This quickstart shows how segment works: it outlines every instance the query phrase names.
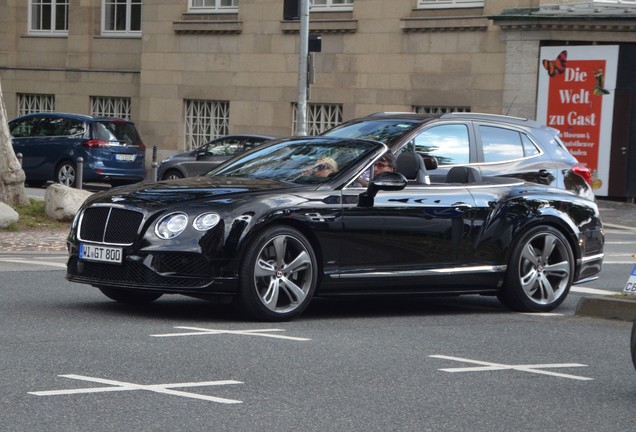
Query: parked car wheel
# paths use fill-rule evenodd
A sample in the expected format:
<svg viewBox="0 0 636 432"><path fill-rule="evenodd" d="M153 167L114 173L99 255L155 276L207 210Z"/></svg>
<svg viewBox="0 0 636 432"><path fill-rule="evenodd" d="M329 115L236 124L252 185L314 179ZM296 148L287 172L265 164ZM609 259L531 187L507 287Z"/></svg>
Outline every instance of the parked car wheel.
<svg viewBox="0 0 636 432"><path fill-rule="evenodd" d="M176 170L169 170L163 175L162 180L173 180L177 179L184 178L184 176L180 171Z"/></svg>
<svg viewBox="0 0 636 432"><path fill-rule="evenodd" d="M547 226L538 226L527 231L520 239L514 249L508 264L505 286L499 294L499 299L507 306L514 310L526 312L544 312L552 310L562 303L569 291L573 278L574 260L571 248L563 234L555 228Z"/></svg>
<svg viewBox="0 0 636 432"><path fill-rule="evenodd" d="M252 318L269 321L280 321L290 319L300 314L308 305L316 288L317 276L317 261L312 247L308 240L296 229L281 226L268 229L256 237L248 248L240 273L240 290L239 307Z"/></svg>
<svg viewBox="0 0 636 432"><path fill-rule="evenodd" d="M74 163L70 161L62 161L58 166L56 170L56 180L60 183L66 186L73 187L76 185L76 167Z"/></svg>
<svg viewBox="0 0 636 432"><path fill-rule="evenodd" d="M143 304L153 302L162 296L162 293L135 291L124 289L118 289L107 287L98 287L99 290L107 297L118 302L129 304Z"/></svg>

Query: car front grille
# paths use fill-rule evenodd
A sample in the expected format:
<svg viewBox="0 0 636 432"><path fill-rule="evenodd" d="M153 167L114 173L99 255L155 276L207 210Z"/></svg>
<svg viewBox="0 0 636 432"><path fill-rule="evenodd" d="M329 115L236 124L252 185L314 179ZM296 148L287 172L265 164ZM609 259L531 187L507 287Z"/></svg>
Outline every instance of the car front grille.
<svg viewBox="0 0 636 432"><path fill-rule="evenodd" d="M141 212L114 207L101 206L87 208L84 212L80 221L78 240L89 242L117 245L132 245L137 235L144 216Z"/></svg>

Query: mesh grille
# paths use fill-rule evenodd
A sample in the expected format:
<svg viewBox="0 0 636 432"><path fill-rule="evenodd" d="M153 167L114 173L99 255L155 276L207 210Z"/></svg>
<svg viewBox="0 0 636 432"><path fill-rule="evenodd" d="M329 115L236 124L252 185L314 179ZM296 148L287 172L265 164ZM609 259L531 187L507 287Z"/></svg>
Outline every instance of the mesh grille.
<svg viewBox="0 0 636 432"><path fill-rule="evenodd" d="M81 222L79 229L79 239L83 241L112 244L130 245L134 242L143 219L143 214L139 212L113 207L93 207L85 210Z"/></svg>
<svg viewBox="0 0 636 432"><path fill-rule="evenodd" d="M210 277L196 276L186 276L182 275L166 276L158 274L147 267L141 262L127 260L121 265L106 264L93 262L83 261L79 267L77 256L72 256L69 260L67 270L68 274L74 279L76 278L96 285L109 283L132 286L157 288L161 287L181 289L188 288L200 288L208 285L210 281Z"/></svg>

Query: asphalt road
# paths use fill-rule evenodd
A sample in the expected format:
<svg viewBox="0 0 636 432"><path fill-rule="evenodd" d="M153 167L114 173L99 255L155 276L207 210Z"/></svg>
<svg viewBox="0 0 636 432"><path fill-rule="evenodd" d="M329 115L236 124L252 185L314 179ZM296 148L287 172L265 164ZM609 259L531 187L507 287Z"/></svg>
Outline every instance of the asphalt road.
<svg viewBox="0 0 636 432"><path fill-rule="evenodd" d="M584 292L574 290L563 305L552 314L517 314L502 307L496 299L474 296L455 298L416 298L315 301L297 321L276 324L244 322L228 307L169 295L146 307L128 307L111 302L94 288L64 281L63 255L6 254L0 255L0 391L0 431L297 431L633 431L633 407L636 400L636 374L628 353L630 323L575 316L576 304ZM631 268L629 237L624 233L608 232L608 260L601 279L583 288L620 291Z"/></svg>

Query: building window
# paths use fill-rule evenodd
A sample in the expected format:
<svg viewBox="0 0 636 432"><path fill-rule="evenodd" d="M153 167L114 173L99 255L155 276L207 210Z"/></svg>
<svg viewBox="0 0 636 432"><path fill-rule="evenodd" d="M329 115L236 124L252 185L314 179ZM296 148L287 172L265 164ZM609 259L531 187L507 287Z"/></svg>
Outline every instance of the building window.
<svg viewBox="0 0 636 432"><path fill-rule="evenodd" d="M103 33L110 35L137 36L141 35L141 14L142 0L103 0L102 15L102 19Z"/></svg>
<svg viewBox="0 0 636 432"><path fill-rule="evenodd" d="M448 8L465 8L484 7L484 0L418 0L418 8L423 9Z"/></svg>
<svg viewBox="0 0 636 432"><path fill-rule="evenodd" d="M448 106L444 107L428 106L415 106L414 111L419 114L442 114L454 112L471 112L470 107L452 107Z"/></svg>
<svg viewBox="0 0 636 432"><path fill-rule="evenodd" d="M238 6L239 0L189 0L188 8L190 12L212 12L216 13L229 12L234 13L238 12Z"/></svg>
<svg viewBox="0 0 636 432"><path fill-rule="evenodd" d="M353 0L311 0L311 11L323 11L346 10L353 10Z"/></svg>
<svg viewBox="0 0 636 432"><path fill-rule="evenodd" d="M117 97L91 96L91 112L93 116L113 117L117 117L129 120L131 119L131 99L126 97Z"/></svg>
<svg viewBox="0 0 636 432"><path fill-rule="evenodd" d="M187 150L192 150L206 143L215 138L228 134L229 128L229 102L223 101L185 100L185 145Z"/></svg>
<svg viewBox="0 0 636 432"><path fill-rule="evenodd" d="M17 94L18 106L18 116L34 113L43 112L55 112L55 95L35 94Z"/></svg>
<svg viewBox="0 0 636 432"><path fill-rule="evenodd" d="M68 16L69 0L30 0L29 15L29 25L30 33L35 33L68 35Z"/></svg>
<svg viewBox="0 0 636 432"><path fill-rule="evenodd" d="M339 124L342 123L342 105L336 104L308 104L307 109L307 135L318 135ZM297 116L297 104L294 102L293 111L292 134L297 134L297 124L296 120Z"/></svg>

